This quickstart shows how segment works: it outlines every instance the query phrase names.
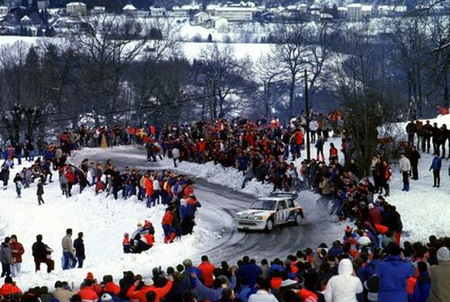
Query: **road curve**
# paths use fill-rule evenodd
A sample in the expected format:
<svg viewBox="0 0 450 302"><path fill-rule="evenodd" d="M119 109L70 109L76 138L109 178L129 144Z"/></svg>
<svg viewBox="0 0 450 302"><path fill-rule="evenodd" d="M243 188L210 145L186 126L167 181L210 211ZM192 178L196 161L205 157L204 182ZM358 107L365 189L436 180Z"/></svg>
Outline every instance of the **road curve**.
<svg viewBox="0 0 450 302"><path fill-rule="evenodd" d="M271 233L259 232L238 232L233 221L234 213L246 209L257 197L234 191L223 186L210 183L203 179L197 179L194 187L196 196L203 205L198 214L198 224L218 234L217 240L211 243L208 249L198 251L198 257L205 254L216 263L224 260L233 262L246 255L256 259L283 257L309 246L315 247L322 242L329 244L334 240L338 239L342 231L342 226L336 224L328 214L327 203L311 192L301 192L298 199L305 212L306 218L302 226L287 226L280 228L275 228ZM108 158L122 170L125 166L136 167L142 170L164 168L155 163L146 162L145 151L137 148L125 151L113 148L106 151L96 152L89 155L89 160L105 162ZM74 161L77 165L81 159L75 156Z"/></svg>

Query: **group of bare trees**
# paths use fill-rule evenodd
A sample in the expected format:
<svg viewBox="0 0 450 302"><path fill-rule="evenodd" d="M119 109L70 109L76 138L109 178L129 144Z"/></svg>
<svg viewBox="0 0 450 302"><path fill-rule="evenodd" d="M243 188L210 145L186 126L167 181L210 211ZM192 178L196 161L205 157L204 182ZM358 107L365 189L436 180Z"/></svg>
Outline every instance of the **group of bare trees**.
<svg viewBox="0 0 450 302"><path fill-rule="evenodd" d="M271 35L276 38L270 52L258 58L242 58L231 45L208 44L192 62L185 59L177 37L177 24L156 21L147 25L143 20L109 16L97 17L90 20L82 31L72 34L66 39L41 40L32 45L21 42L0 47L0 112L5 116L12 117L17 104L23 106L20 123L11 123L11 119L3 120L0 131L12 140L17 140L17 135L11 132L24 131L28 128L24 111L40 112L31 124L45 136L45 129L74 127L88 119L99 125L181 122L203 119L219 118L237 114L270 118L274 115L288 118L300 113L304 83L308 82L310 99L314 109L320 103L332 108L343 107L350 113L346 119L348 127L357 143L368 147L363 156L369 156L376 127L384 121L432 114L436 105L449 105L449 27L448 16L434 16L419 14L401 18L384 20L382 25L369 23L352 25L335 23L308 22L281 26ZM362 117L365 122L365 127L357 127ZM322 98L324 91L330 97L326 100ZM308 70L308 79L304 77L304 70Z"/></svg>

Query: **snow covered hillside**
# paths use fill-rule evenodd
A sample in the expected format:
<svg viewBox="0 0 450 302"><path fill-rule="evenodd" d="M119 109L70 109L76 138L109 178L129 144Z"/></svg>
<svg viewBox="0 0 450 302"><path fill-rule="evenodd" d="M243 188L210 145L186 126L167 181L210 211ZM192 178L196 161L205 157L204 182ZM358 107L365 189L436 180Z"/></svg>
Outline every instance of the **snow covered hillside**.
<svg viewBox="0 0 450 302"><path fill-rule="evenodd" d="M195 229L195 234L183 237L181 241L168 245L163 244L163 233L160 224L164 210L162 206L148 209L134 197L127 200L120 199L116 201L110 197L106 200L103 195L95 196L94 191L88 188L79 196L77 186L73 188L74 195L69 199L62 196L57 182L45 186L44 205L38 206L36 194L36 185L32 184L30 188L22 190L22 199L17 199L13 183L9 183L8 190L0 192L0 206L1 210L0 227L1 238L15 234L25 249L24 261L22 265L22 272L17 279L17 283L24 288L31 286L46 284L50 286L57 280L79 281L83 280L88 272L93 272L95 277L100 279L105 274L111 274L117 279L122 277L122 271L131 270L150 276L152 268L161 265L175 265L184 259L193 255L196 250L205 247L216 234L207 231L200 226ZM86 268L67 271L61 271L61 240L65 233L66 228L72 228L74 233L74 239L79 231L84 232L87 259L85 263ZM140 255L123 254L122 241L124 232L133 232L138 222L143 222L150 219L155 225L156 246L149 251ZM45 265L41 266L41 273L34 274L34 265L31 254L31 248L37 234L43 234L43 241L55 250L51 257L55 262L56 271L48 275L45 271ZM14 169L11 174L13 178L18 169Z"/></svg>

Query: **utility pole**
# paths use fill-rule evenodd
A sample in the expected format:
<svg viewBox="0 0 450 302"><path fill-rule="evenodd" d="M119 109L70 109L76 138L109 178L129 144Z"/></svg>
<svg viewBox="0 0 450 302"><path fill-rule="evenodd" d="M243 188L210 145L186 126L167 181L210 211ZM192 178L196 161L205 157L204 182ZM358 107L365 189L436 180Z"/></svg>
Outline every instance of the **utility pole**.
<svg viewBox="0 0 450 302"><path fill-rule="evenodd" d="M306 128L305 126L306 132L306 145L307 159L309 162L311 158L310 145L310 132L309 128L310 120L309 98L308 87L308 82L307 71L306 68L304 72L305 82L305 90L304 94L305 98L305 103L306 123Z"/></svg>

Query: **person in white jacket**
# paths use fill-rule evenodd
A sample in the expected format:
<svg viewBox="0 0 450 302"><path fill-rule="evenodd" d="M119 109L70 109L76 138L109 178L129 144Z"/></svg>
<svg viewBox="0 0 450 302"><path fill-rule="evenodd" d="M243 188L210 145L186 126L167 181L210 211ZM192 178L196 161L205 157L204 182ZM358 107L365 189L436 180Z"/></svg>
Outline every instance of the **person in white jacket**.
<svg viewBox="0 0 450 302"><path fill-rule="evenodd" d="M361 293L363 289L362 283L358 277L354 276L354 272L352 262L348 259L342 259L339 264L338 271L338 275L332 277L329 281L326 288L325 293L325 300L328 302L357 302L356 294Z"/></svg>
<svg viewBox="0 0 450 302"><path fill-rule="evenodd" d="M402 191L409 191L410 186L409 183L409 174L411 170L411 166L410 161L405 155L406 154L402 153L400 155L399 166L401 174L402 172L403 183L403 187Z"/></svg>
<svg viewBox="0 0 450 302"><path fill-rule="evenodd" d="M257 283L257 285L259 288L257 292L249 296L248 302L278 302L278 300L274 295L270 293L270 282L268 279L258 278Z"/></svg>

